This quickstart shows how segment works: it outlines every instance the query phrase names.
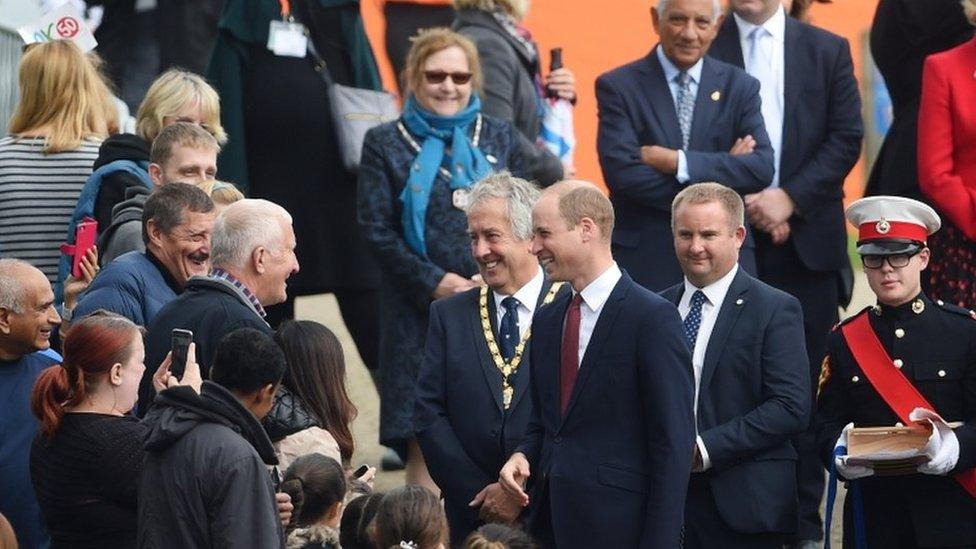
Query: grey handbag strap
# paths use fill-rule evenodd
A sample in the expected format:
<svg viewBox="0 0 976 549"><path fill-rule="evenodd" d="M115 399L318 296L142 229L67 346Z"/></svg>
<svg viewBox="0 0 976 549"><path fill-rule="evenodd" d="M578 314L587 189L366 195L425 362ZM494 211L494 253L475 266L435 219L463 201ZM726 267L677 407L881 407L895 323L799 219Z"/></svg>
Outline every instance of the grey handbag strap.
<svg viewBox="0 0 976 549"><path fill-rule="evenodd" d="M325 60L320 56L315 47L311 36L308 36L307 47L308 53L312 56L314 63L314 69L320 76L328 87L331 88L335 83L327 67Z"/></svg>

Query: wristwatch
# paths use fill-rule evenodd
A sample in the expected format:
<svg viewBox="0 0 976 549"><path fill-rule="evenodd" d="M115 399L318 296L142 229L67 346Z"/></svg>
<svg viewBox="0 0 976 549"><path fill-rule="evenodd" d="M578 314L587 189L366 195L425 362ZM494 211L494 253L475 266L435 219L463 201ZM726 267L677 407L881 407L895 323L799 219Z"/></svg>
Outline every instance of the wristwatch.
<svg viewBox="0 0 976 549"><path fill-rule="evenodd" d="M63 323L64 322L70 322L72 318L73 314L73 308L70 308L63 304L62 304L59 312Z"/></svg>

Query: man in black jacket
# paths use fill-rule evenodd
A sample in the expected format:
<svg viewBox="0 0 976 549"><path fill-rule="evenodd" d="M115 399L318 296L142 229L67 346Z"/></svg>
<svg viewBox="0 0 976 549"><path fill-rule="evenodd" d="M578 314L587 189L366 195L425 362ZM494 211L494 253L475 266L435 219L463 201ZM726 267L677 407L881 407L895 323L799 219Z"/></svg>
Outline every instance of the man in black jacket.
<svg viewBox="0 0 976 549"><path fill-rule="evenodd" d="M246 199L229 206L216 220L212 234L211 259L213 268L209 276L195 276L189 279L182 294L162 308L150 324L146 342L146 357L149 364L160 364L171 347L171 333L174 328L192 330L203 378L207 379L218 342L234 329L248 327L269 335L273 332L264 319L264 307L286 300L286 279L300 268L294 252L296 243L291 216L281 207L266 200ZM145 414L153 397L151 371L144 375L140 388L138 409L140 415ZM178 369L173 373L183 375Z"/></svg>
<svg viewBox="0 0 976 549"><path fill-rule="evenodd" d="M210 374L213 381L204 381L199 396L191 387L179 386L162 391L145 420L149 430L145 445L146 455L140 486L138 547L282 547L284 539L271 477L265 465L277 465L274 449L259 421L270 409L285 368L285 357L271 337L256 330L247 328L234 331L220 341Z"/></svg>

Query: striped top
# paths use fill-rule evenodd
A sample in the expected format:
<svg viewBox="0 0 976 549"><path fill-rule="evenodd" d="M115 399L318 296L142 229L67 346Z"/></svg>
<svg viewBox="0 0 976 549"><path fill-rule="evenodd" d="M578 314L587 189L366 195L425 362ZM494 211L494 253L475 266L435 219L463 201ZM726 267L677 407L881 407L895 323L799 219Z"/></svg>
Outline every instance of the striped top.
<svg viewBox="0 0 976 549"><path fill-rule="evenodd" d="M61 244L65 241L68 226L83 186L90 175L99 150L100 142L86 139L76 150L47 154L43 152L44 138L17 138L9 136L0 139L0 257L11 257L27 261L44 272L53 285L57 280Z"/></svg>

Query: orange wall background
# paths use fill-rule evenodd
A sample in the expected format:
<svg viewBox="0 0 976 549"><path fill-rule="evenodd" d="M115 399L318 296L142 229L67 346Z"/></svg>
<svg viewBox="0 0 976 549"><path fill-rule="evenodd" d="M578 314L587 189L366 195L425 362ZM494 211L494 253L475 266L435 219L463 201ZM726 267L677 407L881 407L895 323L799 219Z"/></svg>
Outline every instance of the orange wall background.
<svg viewBox="0 0 976 549"><path fill-rule="evenodd" d="M651 22L649 10L655 3L648 0L610 0L602 2L591 0L533 0L527 23L545 56L544 66L548 68L548 50L553 47L563 47L564 64L575 72L579 98L575 112L575 130L577 139L576 164L578 177L603 184L596 152L597 110L594 91L594 82L598 75L617 66L646 55L657 41ZM851 44L856 75L864 92L862 65L864 56L862 52L876 3L865 0L835 0L832 4L815 4L810 13L810 22L847 38ZM385 23L382 16L382 0L363 0L361 4L366 28L378 60L387 89L396 90L393 72L385 55ZM865 177L863 157L851 172L844 185L848 201L862 196Z"/></svg>

